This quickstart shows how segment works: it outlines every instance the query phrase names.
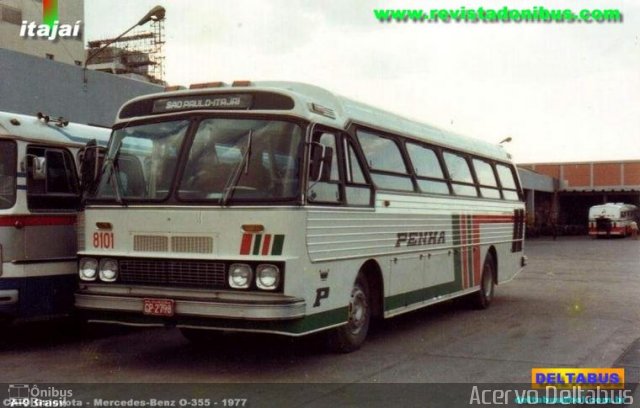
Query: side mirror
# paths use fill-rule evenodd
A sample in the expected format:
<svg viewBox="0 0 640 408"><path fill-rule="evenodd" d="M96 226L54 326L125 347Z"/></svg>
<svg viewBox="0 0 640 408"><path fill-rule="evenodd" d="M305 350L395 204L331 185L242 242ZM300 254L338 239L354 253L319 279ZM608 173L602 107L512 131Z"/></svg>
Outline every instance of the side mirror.
<svg viewBox="0 0 640 408"><path fill-rule="evenodd" d="M314 143L311 145L310 158L309 181L314 182L319 180L320 178L323 165L323 161L322 159L324 155L325 146L318 143Z"/></svg>
<svg viewBox="0 0 640 408"><path fill-rule="evenodd" d="M317 181L328 180L330 177L331 169L331 165L333 157L333 148L317 143L313 143L311 147L310 167L309 174L309 181Z"/></svg>
<svg viewBox="0 0 640 408"><path fill-rule="evenodd" d="M45 157L32 156L31 176L33 180L46 180L47 176L46 161Z"/></svg>
<svg viewBox="0 0 640 408"><path fill-rule="evenodd" d="M105 149L97 145L97 141L94 139L89 141L80 153L80 175L82 188L85 192L92 193L94 192L97 186L97 181L99 176L100 164L100 153Z"/></svg>

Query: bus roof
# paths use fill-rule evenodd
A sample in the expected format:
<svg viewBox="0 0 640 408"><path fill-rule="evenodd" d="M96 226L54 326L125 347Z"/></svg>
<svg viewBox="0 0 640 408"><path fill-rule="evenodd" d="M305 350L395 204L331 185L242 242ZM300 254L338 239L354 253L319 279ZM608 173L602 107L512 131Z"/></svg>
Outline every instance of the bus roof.
<svg viewBox="0 0 640 408"><path fill-rule="evenodd" d="M607 203L590 207L588 217L590 219L594 219L600 217L610 217L617 218L621 216L621 212L627 211L629 212L636 211L637 207L634 205L622 203Z"/></svg>
<svg viewBox="0 0 640 408"><path fill-rule="evenodd" d="M0 137L5 136L10 136L34 142L51 142L63 144L83 146L92 139L95 139L99 145L106 146L110 135L111 130L99 127L70 123L60 126L52 121L48 123L34 115L33 116L4 112L0 112Z"/></svg>
<svg viewBox="0 0 640 408"><path fill-rule="evenodd" d="M236 95L266 92L289 96L294 102L293 108L283 109L278 112L300 116L312 121L343 129L347 128L352 122L399 134L411 138L504 161L510 161L511 156L499 145L445 131L425 123L421 123L401 116L333 93L323 88L303 83L289 82L264 81L250 83L249 85L233 86L217 83L215 87L158 93L138 97L126 103L123 108L134 103L153 99L174 100L188 96L225 94ZM131 116L123 117L122 107L117 117L119 121L131 120ZM146 115L139 115L141 117L153 115L150 110ZM246 111L246 106L236 110ZM267 111L273 113L275 109L271 108ZM266 112L259 109L253 109L253 111Z"/></svg>
<svg viewBox="0 0 640 408"><path fill-rule="evenodd" d="M624 209L629 210L633 210L637 208L635 205L623 203L607 203L603 204L595 205L589 208L592 210L613 209L620 210Z"/></svg>

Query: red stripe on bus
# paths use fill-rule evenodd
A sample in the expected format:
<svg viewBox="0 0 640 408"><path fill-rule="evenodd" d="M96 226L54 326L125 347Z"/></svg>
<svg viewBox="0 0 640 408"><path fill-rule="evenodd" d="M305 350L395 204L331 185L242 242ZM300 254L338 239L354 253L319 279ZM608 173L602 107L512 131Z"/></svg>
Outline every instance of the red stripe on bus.
<svg viewBox="0 0 640 408"><path fill-rule="evenodd" d="M463 286L463 290L469 287L468 281L467 266L466 240L466 216L462 214L460 218L461 230L461 260L462 264Z"/></svg>
<svg viewBox="0 0 640 408"><path fill-rule="evenodd" d="M70 225L74 225L76 221L76 215L13 215L11 216L0 216L0 227L5 227L10 226L15 227L17 223L21 226L47 226Z"/></svg>
<svg viewBox="0 0 640 408"><path fill-rule="evenodd" d="M242 255L249 255L251 249L252 239L252 235L250 234L243 234L240 251L241 256Z"/></svg>
<svg viewBox="0 0 640 408"><path fill-rule="evenodd" d="M514 222L514 216L498 215L480 215L474 217L474 220L479 223L510 223Z"/></svg>
<svg viewBox="0 0 640 408"><path fill-rule="evenodd" d="M264 236L264 240L262 250L262 255L269 255L270 246L271 240L271 236L272 235L268 234Z"/></svg>
<svg viewBox="0 0 640 408"><path fill-rule="evenodd" d="M481 280L481 266L480 241L480 227L479 223L472 219L473 226L475 250L473 254L474 264L474 287L476 284L480 284Z"/></svg>
<svg viewBox="0 0 640 408"><path fill-rule="evenodd" d="M611 228L610 233L611 234L621 234L626 232L626 227L614 227L616 228ZM596 228L592 228L589 230L589 234L594 235L606 235L606 230L597 230Z"/></svg>

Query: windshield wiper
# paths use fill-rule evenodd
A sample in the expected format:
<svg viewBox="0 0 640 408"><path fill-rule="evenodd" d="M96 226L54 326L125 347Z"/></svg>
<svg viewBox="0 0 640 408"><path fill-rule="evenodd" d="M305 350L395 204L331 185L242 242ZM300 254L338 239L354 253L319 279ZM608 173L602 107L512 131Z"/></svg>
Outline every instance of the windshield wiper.
<svg viewBox="0 0 640 408"><path fill-rule="evenodd" d="M122 196L122 191L120 183L120 174L118 162L119 152L119 146L118 150L114 157L107 157L105 160L103 174L106 174L110 169L110 173L108 179L114 191L116 202L121 205L125 206L127 205L125 201Z"/></svg>
<svg viewBox="0 0 640 408"><path fill-rule="evenodd" d="M249 163L251 152L253 129L251 129L248 134L247 143L245 151L240 161L236 167L235 167L231 177L228 180L223 190L223 196L221 200L221 205L225 206L227 202L238 183L243 170L246 175L248 173Z"/></svg>

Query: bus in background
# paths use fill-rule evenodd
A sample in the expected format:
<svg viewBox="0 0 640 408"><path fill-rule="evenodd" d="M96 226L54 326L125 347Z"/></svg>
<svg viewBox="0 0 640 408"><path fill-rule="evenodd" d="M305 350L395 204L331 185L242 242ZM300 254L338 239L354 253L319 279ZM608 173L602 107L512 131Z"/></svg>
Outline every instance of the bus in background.
<svg viewBox="0 0 640 408"><path fill-rule="evenodd" d="M453 134L353 101L314 86L287 82L252 83L244 81L229 86L219 83L192 85L192 89L145 96L129 101L120 109L94 195L87 199L79 253L77 307L89 321L142 326L177 326L190 341L211 341L222 331L264 332L295 336L326 330L332 346L341 352L353 351L363 344L372 318L387 318L459 296L471 295L481 309L490 305L496 284L510 280L524 266L523 245L525 216L521 186L510 156L502 147Z"/></svg>
<svg viewBox="0 0 640 408"><path fill-rule="evenodd" d="M620 203L607 203L605 204L592 206L589 210L589 235L594 237L605 236L620 236L625 237L631 234L631 223L639 220L640 213L635 205Z"/></svg>
<svg viewBox="0 0 640 408"><path fill-rule="evenodd" d="M76 266L76 217L80 204L80 189L77 170L78 152L93 138L104 146L108 140L109 130L88 126L70 124L62 118L51 119L41 114L30 116L0 112L0 321L25 320L70 314L73 306L73 293L77 285Z"/></svg>

